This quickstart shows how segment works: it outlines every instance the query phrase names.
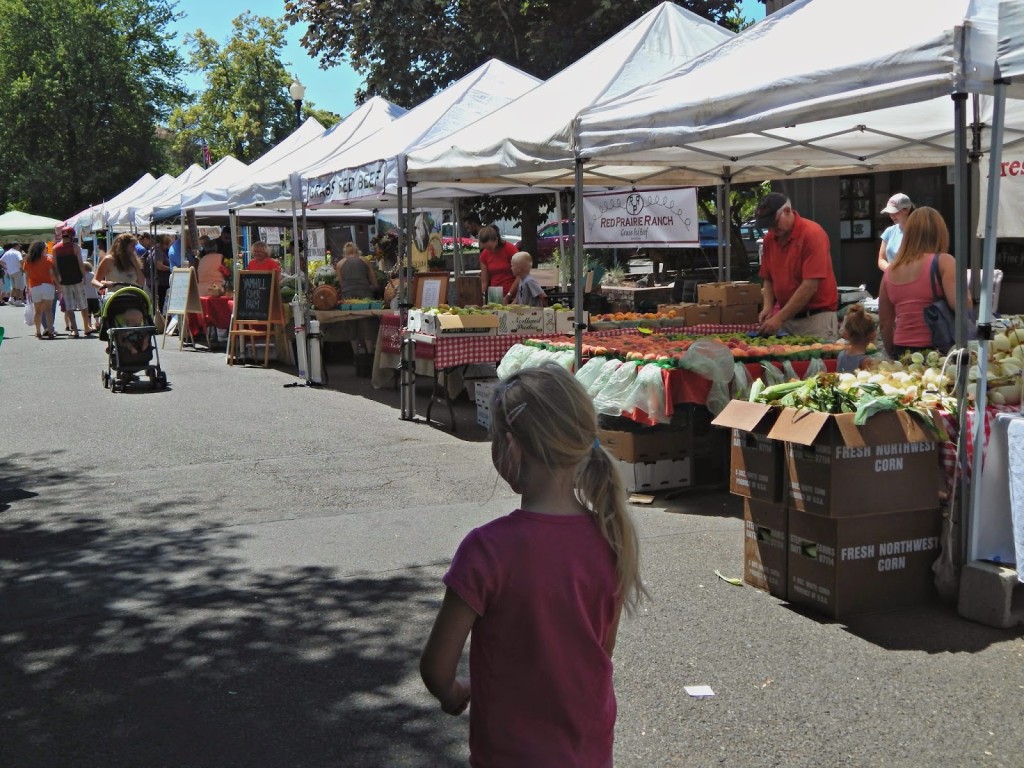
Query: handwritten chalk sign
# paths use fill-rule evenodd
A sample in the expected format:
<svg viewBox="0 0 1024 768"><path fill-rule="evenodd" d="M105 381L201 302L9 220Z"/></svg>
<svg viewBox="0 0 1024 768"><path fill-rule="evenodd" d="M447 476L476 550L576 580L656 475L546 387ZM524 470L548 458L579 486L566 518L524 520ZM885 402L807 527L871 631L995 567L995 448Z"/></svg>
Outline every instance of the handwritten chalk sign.
<svg viewBox="0 0 1024 768"><path fill-rule="evenodd" d="M258 322L283 323L283 309L277 279L278 275L276 271L241 270L238 275L234 307L236 320Z"/></svg>
<svg viewBox="0 0 1024 768"><path fill-rule="evenodd" d="M183 348L186 338L190 336L187 314L204 314L198 288L197 278L194 267L174 268L171 273L167 299L166 317L179 316L179 348ZM167 335L165 333L161 347L166 344Z"/></svg>
<svg viewBox="0 0 1024 768"><path fill-rule="evenodd" d="M183 315L189 313L203 313L194 268L188 268L174 268L170 276L170 282L167 301L167 315Z"/></svg>

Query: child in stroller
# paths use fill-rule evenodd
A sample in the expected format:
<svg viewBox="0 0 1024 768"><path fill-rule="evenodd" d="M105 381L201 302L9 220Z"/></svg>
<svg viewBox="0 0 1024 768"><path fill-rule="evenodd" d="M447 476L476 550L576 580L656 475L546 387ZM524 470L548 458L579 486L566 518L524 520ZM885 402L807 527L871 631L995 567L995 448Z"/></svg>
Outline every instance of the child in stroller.
<svg viewBox="0 0 1024 768"><path fill-rule="evenodd" d="M153 321L150 299L147 293L136 286L125 286L116 290L108 297L101 310L100 340L107 341L108 366L100 375L104 386L114 392L126 389L128 385L138 380L137 373L145 371L152 389L167 387L167 375L160 369L159 356L155 342L156 328ZM151 364L155 353L156 359L155 364Z"/></svg>

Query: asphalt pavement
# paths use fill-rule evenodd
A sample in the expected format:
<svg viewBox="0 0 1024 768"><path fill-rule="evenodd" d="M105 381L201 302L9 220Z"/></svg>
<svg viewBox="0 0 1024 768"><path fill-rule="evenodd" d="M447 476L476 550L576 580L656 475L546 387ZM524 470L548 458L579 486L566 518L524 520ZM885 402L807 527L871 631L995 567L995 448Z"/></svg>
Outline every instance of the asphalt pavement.
<svg viewBox="0 0 1024 768"><path fill-rule="evenodd" d="M442 596L441 575L466 531L513 508L516 500L491 467L488 447L470 402L457 402L458 431L400 419L398 392L373 389L332 349L329 389L297 387L291 370L226 365L224 354L180 348L174 337L159 351L170 389L110 393L100 383L107 356L97 339L36 340L15 306L0 309L6 336L0 349L0 766L424 766L466 765L468 718L443 715L418 679L417 659ZM742 523L738 499L714 490L687 493L633 509L642 531L643 573L654 598L622 625L615 655L617 697L616 766L631 768L670 766L1019 766L1024 764L1024 634L970 623L941 603L835 622L717 577L742 575ZM690 685L709 685L716 695L698 700L683 692ZM417 407L423 413L428 383L420 383Z"/></svg>

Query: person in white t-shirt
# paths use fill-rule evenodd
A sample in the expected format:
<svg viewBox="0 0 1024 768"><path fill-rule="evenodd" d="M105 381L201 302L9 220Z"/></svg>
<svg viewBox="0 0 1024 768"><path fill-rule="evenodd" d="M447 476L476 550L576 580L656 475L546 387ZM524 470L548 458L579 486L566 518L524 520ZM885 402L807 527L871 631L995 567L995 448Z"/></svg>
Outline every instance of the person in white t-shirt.
<svg viewBox="0 0 1024 768"><path fill-rule="evenodd" d="M23 256L17 243L7 244L0 259L3 263L5 273L9 276L12 285L11 292L12 297L11 304L15 306L24 306L25 275L22 269Z"/></svg>

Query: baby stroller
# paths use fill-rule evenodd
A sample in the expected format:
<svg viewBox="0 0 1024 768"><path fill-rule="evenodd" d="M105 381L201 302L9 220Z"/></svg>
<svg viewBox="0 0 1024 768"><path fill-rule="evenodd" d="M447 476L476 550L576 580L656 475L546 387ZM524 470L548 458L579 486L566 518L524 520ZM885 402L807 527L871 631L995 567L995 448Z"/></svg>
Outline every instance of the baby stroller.
<svg viewBox="0 0 1024 768"><path fill-rule="evenodd" d="M137 373L144 371L149 378L151 389L166 388L168 383L166 374L161 370L155 337L156 333L149 296L143 289L132 285L126 285L113 292L107 299L101 311L100 340L108 342L108 368L100 373L103 386L112 392L125 391L128 385L138 381ZM150 364L155 354L156 364Z"/></svg>

